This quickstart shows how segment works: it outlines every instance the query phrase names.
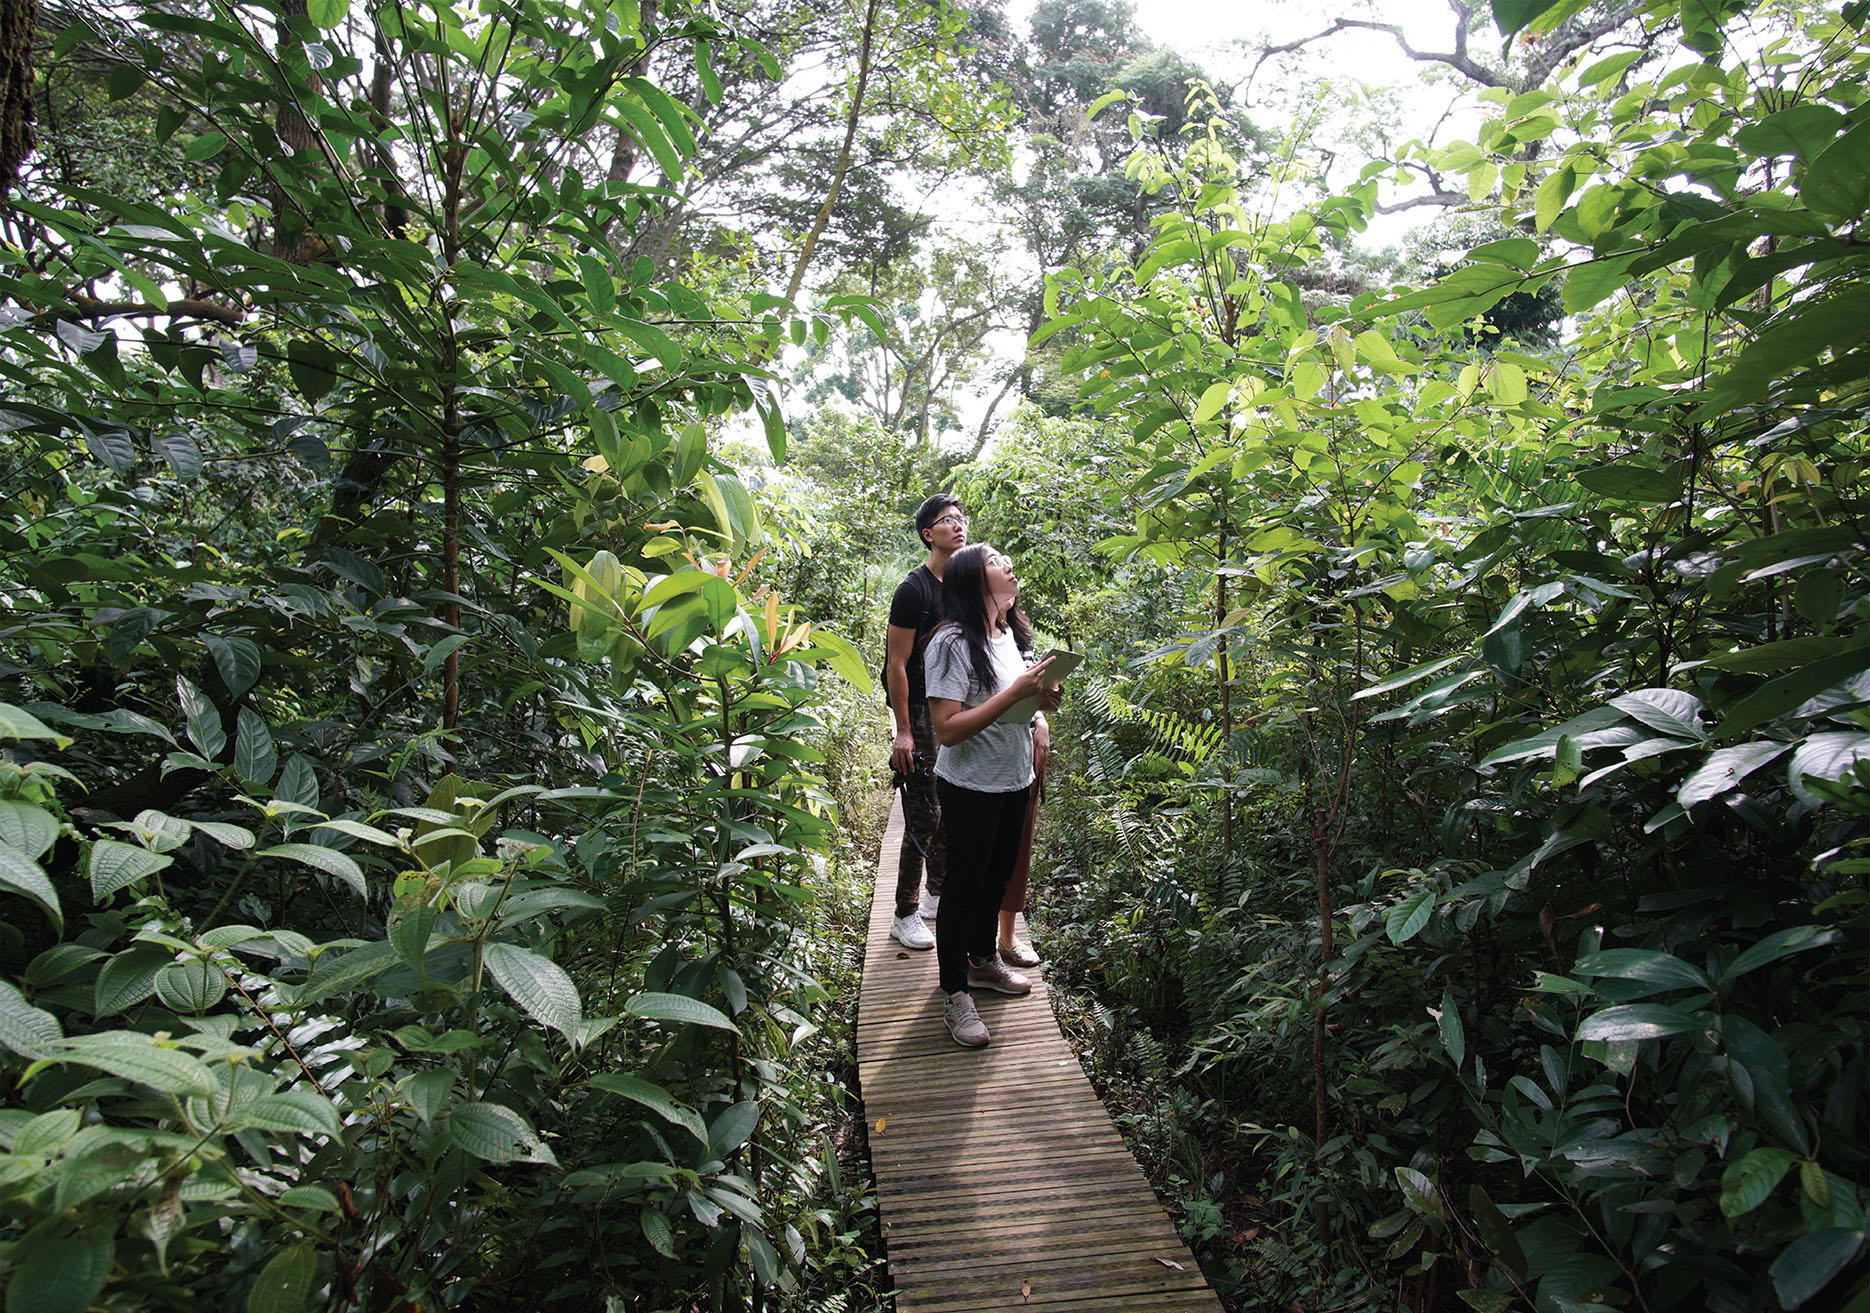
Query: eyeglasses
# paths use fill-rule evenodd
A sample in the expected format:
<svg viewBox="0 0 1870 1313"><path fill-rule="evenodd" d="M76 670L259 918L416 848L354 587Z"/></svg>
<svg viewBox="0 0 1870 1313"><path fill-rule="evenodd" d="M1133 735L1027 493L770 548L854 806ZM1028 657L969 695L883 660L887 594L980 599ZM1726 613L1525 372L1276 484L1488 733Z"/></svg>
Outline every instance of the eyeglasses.
<svg viewBox="0 0 1870 1313"><path fill-rule="evenodd" d="M957 512L953 512L942 516L933 521L931 527L946 525L957 527L965 526L968 522L967 515Z"/></svg>

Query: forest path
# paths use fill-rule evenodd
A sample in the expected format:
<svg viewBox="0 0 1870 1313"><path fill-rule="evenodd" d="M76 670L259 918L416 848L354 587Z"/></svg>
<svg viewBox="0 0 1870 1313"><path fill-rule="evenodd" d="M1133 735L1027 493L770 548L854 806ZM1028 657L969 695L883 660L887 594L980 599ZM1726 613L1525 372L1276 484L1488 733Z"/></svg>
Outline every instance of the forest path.
<svg viewBox="0 0 1870 1313"><path fill-rule="evenodd" d="M1168 1310L1222 1311L1059 1031L1040 970L1029 997L976 996L993 1040L985 1050L963 1049L946 1033L933 950L910 953L889 938L903 818L898 798L882 842L868 933L858 1019L859 1078L897 1307L905 1313L958 1313L963 1310L1052 1308L1057 1313Z"/></svg>

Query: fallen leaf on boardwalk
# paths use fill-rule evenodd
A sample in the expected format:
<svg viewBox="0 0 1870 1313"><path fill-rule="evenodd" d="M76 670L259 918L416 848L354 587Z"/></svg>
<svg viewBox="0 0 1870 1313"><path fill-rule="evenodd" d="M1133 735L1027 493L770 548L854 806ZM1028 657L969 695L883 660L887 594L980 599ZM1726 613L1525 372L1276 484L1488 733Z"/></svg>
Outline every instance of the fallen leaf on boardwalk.
<svg viewBox="0 0 1870 1313"><path fill-rule="evenodd" d="M1021 1303L1029 1303L1032 1289L1030 1279L1022 1280L1021 1287Z"/></svg>
<svg viewBox="0 0 1870 1313"><path fill-rule="evenodd" d="M1247 1229L1235 1235L1234 1240L1235 1245L1243 1245L1250 1242L1257 1237L1261 1229L1258 1225Z"/></svg>
<svg viewBox="0 0 1870 1313"><path fill-rule="evenodd" d="M1185 1271L1184 1265L1176 1261L1156 1256L1155 1261L1168 1268L1179 1271Z"/></svg>
<svg viewBox="0 0 1870 1313"><path fill-rule="evenodd" d="M876 1134L883 1134L887 1120L887 1116L878 1118L874 1129Z"/></svg>
<svg viewBox="0 0 1870 1313"><path fill-rule="evenodd" d="M910 953L899 951L896 955L896 959L906 959L910 957Z"/></svg>

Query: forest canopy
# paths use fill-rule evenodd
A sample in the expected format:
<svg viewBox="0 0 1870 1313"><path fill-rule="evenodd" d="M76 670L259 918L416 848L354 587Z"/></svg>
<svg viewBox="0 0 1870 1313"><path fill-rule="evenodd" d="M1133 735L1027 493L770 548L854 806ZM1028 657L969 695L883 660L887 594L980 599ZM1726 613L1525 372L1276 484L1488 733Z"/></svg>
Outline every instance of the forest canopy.
<svg viewBox="0 0 1870 1313"><path fill-rule="evenodd" d="M402 1308L881 1309L891 1304L851 1056L862 918L886 801L887 717L874 684L889 590L921 556L907 519L928 492L951 488L1018 571L1040 635L1087 654L1057 724L1032 911L1071 1039L1230 1310L1870 1309L1864 1194L1870 1175L1870 619L1863 483L1870 416L1870 59L1865 4L1454 1L1431 34L1374 6L1329 15L1297 37L1193 55L1159 45L1122 0L605 2L15 0L0 18L0 1251L8 1310ZM1459 103L1458 131L1405 137L1396 97L1317 70L1354 33ZM1409 213L1434 216L1388 247L1371 229Z"/></svg>

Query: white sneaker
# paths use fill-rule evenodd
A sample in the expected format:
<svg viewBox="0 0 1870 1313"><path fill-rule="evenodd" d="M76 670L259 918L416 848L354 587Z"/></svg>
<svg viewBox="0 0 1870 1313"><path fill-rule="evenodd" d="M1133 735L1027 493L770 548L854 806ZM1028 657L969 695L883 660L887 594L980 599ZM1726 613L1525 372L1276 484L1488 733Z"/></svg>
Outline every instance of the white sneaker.
<svg viewBox="0 0 1870 1313"><path fill-rule="evenodd" d="M990 1038L989 1032L979 1017L974 1001L967 992L961 991L948 995L945 1011L945 1020L951 1035L958 1043L968 1047L982 1047L988 1045Z"/></svg>
<svg viewBox="0 0 1870 1313"><path fill-rule="evenodd" d="M920 902L917 913L925 922L932 922L937 919L939 904L939 895L931 893L925 891Z"/></svg>
<svg viewBox="0 0 1870 1313"><path fill-rule="evenodd" d="M934 947L936 940L917 912L912 912L908 915L894 918L889 935L905 948L917 950L925 950Z"/></svg>

